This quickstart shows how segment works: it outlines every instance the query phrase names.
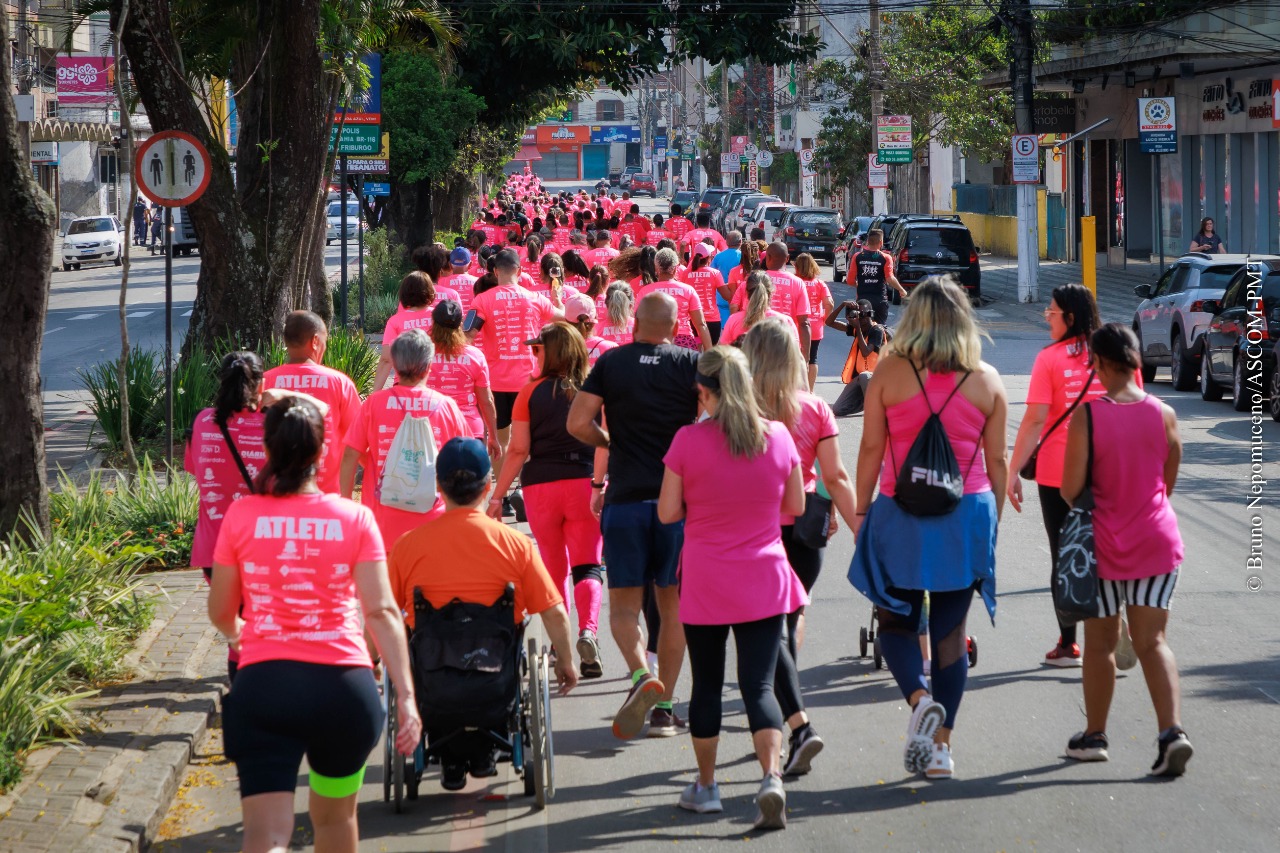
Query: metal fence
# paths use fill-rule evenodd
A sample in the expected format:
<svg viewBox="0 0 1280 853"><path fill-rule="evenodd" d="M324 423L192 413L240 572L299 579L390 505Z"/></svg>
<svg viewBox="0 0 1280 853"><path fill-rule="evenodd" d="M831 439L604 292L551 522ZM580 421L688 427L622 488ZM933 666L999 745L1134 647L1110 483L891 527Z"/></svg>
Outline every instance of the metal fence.
<svg viewBox="0 0 1280 853"><path fill-rule="evenodd" d="M966 184L953 184L956 194L956 211L988 215L1016 217L1016 186L1001 186Z"/></svg>

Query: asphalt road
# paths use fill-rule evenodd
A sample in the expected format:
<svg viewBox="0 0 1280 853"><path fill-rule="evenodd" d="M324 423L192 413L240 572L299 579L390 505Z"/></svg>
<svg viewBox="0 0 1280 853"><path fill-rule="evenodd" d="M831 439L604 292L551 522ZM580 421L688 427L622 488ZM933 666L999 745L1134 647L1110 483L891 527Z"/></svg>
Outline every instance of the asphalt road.
<svg viewBox="0 0 1280 853"><path fill-rule="evenodd" d="M612 738L608 725L627 685L608 637L603 639L606 676L552 702L558 794L547 811L535 811L509 773L454 794L441 791L434 773L424 780L422 797L398 816L382 800L380 752L372 757L360 808L362 851L493 849L519 851L710 849L726 841L749 840L772 849L1273 851L1280 828L1279 760L1272 742L1280 728L1280 642L1275 627L1280 577L1265 559L1261 592L1246 589L1250 517L1262 518L1265 555L1272 553L1280 525L1274 485L1268 485L1259 510L1247 509L1250 417L1172 389L1163 370L1151 389L1176 408L1186 454L1174 500L1187 550L1168 635L1182 674L1183 721L1197 750L1185 779L1152 781L1145 774L1155 756L1155 722L1139 668L1120 676L1109 727L1112 760L1104 764L1077 764L1062 757L1067 738L1084 726L1079 671L1042 668L1040 661L1057 637L1048 595L1048 549L1033 491L1021 515L1005 511L998 546L999 607L994 628L975 605L968 627L980 650L954 736L956 779L938 784L906 777L900 763L907 709L890 676L857 656L857 634L871 608L844 580L853 538L843 529L833 538L809 613L807 642L800 655L801 679L812 720L827 744L811 775L787 782L789 829L763 838L750 832L758 775L730 663L719 771L725 814L699 817L674 808L680 791L693 777L694 757L687 737L622 743ZM219 762L216 730L167 822L163 851L239 850L239 812L233 768ZM1037 307L997 303L980 311L993 338L984 352L1005 378L1011 404L1010 441L1021 418L1032 359L1048 337ZM86 294L55 293L61 331L48 333L49 357L68 367L114 347L114 323L72 319L113 300L112 269L85 281ZM818 392L830 401L837 396L845 341L830 336L821 351ZM853 472L862 420L841 420L843 460ZM304 775L298 791L296 849L310 849ZM1273 472L1280 426L1266 417L1261 425L1268 476ZM136 311L154 310L158 297L152 275L140 290ZM138 336L163 334L163 321L139 316ZM677 695L688 696L687 675L678 684Z"/></svg>

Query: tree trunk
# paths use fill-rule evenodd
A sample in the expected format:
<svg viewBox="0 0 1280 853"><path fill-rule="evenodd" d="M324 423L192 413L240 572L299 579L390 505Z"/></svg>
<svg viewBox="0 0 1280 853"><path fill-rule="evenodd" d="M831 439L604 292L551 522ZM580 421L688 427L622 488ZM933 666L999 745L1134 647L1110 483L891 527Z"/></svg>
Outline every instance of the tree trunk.
<svg viewBox="0 0 1280 853"><path fill-rule="evenodd" d="M474 213L472 201L478 197L478 189L475 181L468 175L451 174L439 192L435 193L433 224L436 229L459 232L473 220L466 218Z"/></svg>
<svg viewBox="0 0 1280 853"><path fill-rule="evenodd" d="M124 39L142 99L155 130L178 129L195 135L211 153L212 173L206 193L187 208L199 236L201 260L196 299L183 352L212 348L225 338L248 348L259 348L280 332L286 312L293 306L324 307L328 299L322 250L323 196L330 126L338 89L325 72L319 46L321 0L260 0L244 29L251 34L236 44L230 67L240 125L236 174L233 180L229 155L212 135L182 70L182 59L167 0L132 0L130 17L124 24ZM113 24L118 22L120 1L112 7Z"/></svg>
<svg viewBox="0 0 1280 853"><path fill-rule="evenodd" d="M53 239L57 218L53 203L34 180L28 153L20 143L11 69L13 64L7 12L0 11L0 200L0 316L5 317L5 333L0 336L0 435L4 435L0 450L0 536L17 528L20 536L26 537L18 522L23 512L29 513L42 533L49 533L48 503L44 443L43 413L39 369L53 257Z"/></svg>
<svg viewBox="0 0 1280 853"><path fill-rule="evenodd" d="M391 201L390 222L401 245L407 253L431 241L434 236L434 228L432 222L432 189L429 181L423 180L408 184L393 184Z"/></svg>
<svg viewBox="0 0 1280 853"><path fill-rule="evenodd" d="M115 89L120 108L122 147L119 167L121 184L130 187L124 220L124 235L122 243L121 280L118 302L118 318L121 341L121 353L117 363L117 386L125 391L120 394L120 439L126 470L131 477L139 470L130 429L130 404L128 390L128 361L130 353L127 314L128 283L131 266L129 249L132 243L132 230L138 190L134 172L134 144L130 105L126 99L124 65L117 54L116 61ZM123 0L120 21L128 20L129 0ZM116 27L113 33L118 51L121 38L120 28Z"/></svg>

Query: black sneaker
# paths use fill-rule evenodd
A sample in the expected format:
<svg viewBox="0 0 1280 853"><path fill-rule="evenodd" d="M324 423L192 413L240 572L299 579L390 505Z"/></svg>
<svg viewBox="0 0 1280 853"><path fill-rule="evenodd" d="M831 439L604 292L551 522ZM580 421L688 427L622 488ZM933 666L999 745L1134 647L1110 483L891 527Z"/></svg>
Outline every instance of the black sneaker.
<svg viewBox="0 0 1280 853"><path fill-rule="evenodd" d="M788 758L783 768L783 776L795 776L804 775L810 772L812 760L823 750L824 742L809 723L791 733L789 741Z"/></svg>
<svg viewBox="0 0 1280 853"><path fill-rule="evenodd" d="M498 772L495 759L492 750L486 755L478 756L473 758L469 761L468 770L471 776L475 778L487 778L496 776Z"/></svg>
<svg viewBox="0 0 1280 853"><path fill-rule="evenodd" d="M1079 761L1105 761L1109 760L1108 748L1109 742L1104 732L1085 733L1081 732L1070 739L1066 751L1066 756Z"/></svg>
<svg viewBox="0 0 1280 853"><path fill-rule="evenodd" d="M1158 738L1158 753L1156 761L1151 768L1150 775L1157 776L1182 776L1187 764L1194 751L1185 731L1178 727L1174 727Z"/></svg>
<svg viewBox="0 0 1280 853"><path fill-rule="evenodd" d="M504 518L515 517L516 512L509 497L504 497L502 501L502 514Z"/></svg>
<svg viewBox="0 0 1280 853"><path fill-rule="evenodd" d="M459 764L450 763L442 765L441 783L443 788L448 791L459 791L466 787L467 766L464 764Z"/></svg>

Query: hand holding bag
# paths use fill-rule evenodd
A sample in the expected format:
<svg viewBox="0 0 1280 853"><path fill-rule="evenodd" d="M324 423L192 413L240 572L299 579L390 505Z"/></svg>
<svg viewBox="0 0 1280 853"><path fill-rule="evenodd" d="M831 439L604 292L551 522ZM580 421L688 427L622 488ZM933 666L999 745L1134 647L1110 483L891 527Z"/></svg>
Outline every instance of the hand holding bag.
<svg viewBox="0 0 1280 853"><path fill-rule="evenodd" d="M1039 440L1030 457L1019 470L1019 475L1022 479L1033 481L1036 477L1038 453L1046 440L1072 413L1082 401L1088 392L1097 371L1091 370L1080 393L1068 408L1050 427Z"/></svg>
<svg viewBox="0 0 1280 853"><path fill-rule="evenodd" d="M1055 607L1061 623L1068 625L1099 616L1099 589L1093 520L1094 501L1091 489L1092 450L1093 438L1090 406L1084 408L1088 430L1088 458L1085 488L1075 500L1060 529L1053 593Z"/></svg>

